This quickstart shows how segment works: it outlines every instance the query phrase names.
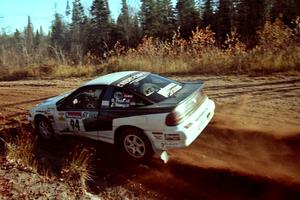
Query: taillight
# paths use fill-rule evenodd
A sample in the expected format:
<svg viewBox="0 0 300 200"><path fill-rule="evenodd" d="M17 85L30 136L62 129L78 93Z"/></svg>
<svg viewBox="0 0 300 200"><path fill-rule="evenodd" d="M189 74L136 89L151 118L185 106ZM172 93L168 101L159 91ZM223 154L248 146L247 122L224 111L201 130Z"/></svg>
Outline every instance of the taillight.
<svg viewBox="0 0 300 200"><path fill-rule="evenodd" d="M182 117L176 112L174 111L170 113L166 116L165 123L167 126L175 126L181 121Z"/></svg>

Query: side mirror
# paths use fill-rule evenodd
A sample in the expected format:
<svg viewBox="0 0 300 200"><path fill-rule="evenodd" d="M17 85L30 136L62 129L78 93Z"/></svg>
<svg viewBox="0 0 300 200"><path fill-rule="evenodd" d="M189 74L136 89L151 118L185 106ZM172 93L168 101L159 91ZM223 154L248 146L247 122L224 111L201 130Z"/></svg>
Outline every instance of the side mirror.
<svg viewBox="0 0 300 200"><path fill-rule="evenodd" d="M64 109L65 107L63 103L58 105L57 106L57 110L60 111Z"/></svg>

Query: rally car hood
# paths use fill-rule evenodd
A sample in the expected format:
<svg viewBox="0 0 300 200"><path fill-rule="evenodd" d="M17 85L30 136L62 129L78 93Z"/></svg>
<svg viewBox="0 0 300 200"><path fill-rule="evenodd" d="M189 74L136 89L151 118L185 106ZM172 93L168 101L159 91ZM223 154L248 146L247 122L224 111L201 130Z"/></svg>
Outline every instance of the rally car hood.
<svg viewBox="0 0 300 200"><path fill-rule="evenodd" d="M67 93L68 94L64 94L57 96L47 99L38 105L37 108L42 109L51 108L49 107L54 107L58 101L64 98L69 94Z"/></svg>
<svg viewBox="0 0 300 200"><path fill-rule="evenodd" d="M56 96L48 99L41 103L47 105L51 104L55 104L60 100L66 97L68 94L61 94L63 95Z"/></svg>

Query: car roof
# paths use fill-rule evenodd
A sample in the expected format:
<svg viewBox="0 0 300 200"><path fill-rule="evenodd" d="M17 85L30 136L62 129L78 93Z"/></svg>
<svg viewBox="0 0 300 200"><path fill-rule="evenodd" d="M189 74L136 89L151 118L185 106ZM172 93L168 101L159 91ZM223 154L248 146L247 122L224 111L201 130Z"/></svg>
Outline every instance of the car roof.
<svg viewBox="0 0 300 200"><path fill-rule="evenodd" d="M95 85L109 85L125 77L130 75L131 74L138 72L136 71L120 71L122 72L117 72L104 75L105 76L100 76L84 84L84 86Z"/></svg>

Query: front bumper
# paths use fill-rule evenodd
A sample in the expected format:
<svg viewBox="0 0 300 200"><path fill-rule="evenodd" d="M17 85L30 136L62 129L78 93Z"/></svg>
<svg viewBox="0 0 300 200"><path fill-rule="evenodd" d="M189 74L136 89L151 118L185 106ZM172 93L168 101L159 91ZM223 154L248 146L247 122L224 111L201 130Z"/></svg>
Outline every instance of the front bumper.
<svg viewBox="0 0 300 200"><path fill-rule="evenodd" d="M28 111L27 119L32 127L35 128L34 118L33 113L32 111Z"/></svg>

